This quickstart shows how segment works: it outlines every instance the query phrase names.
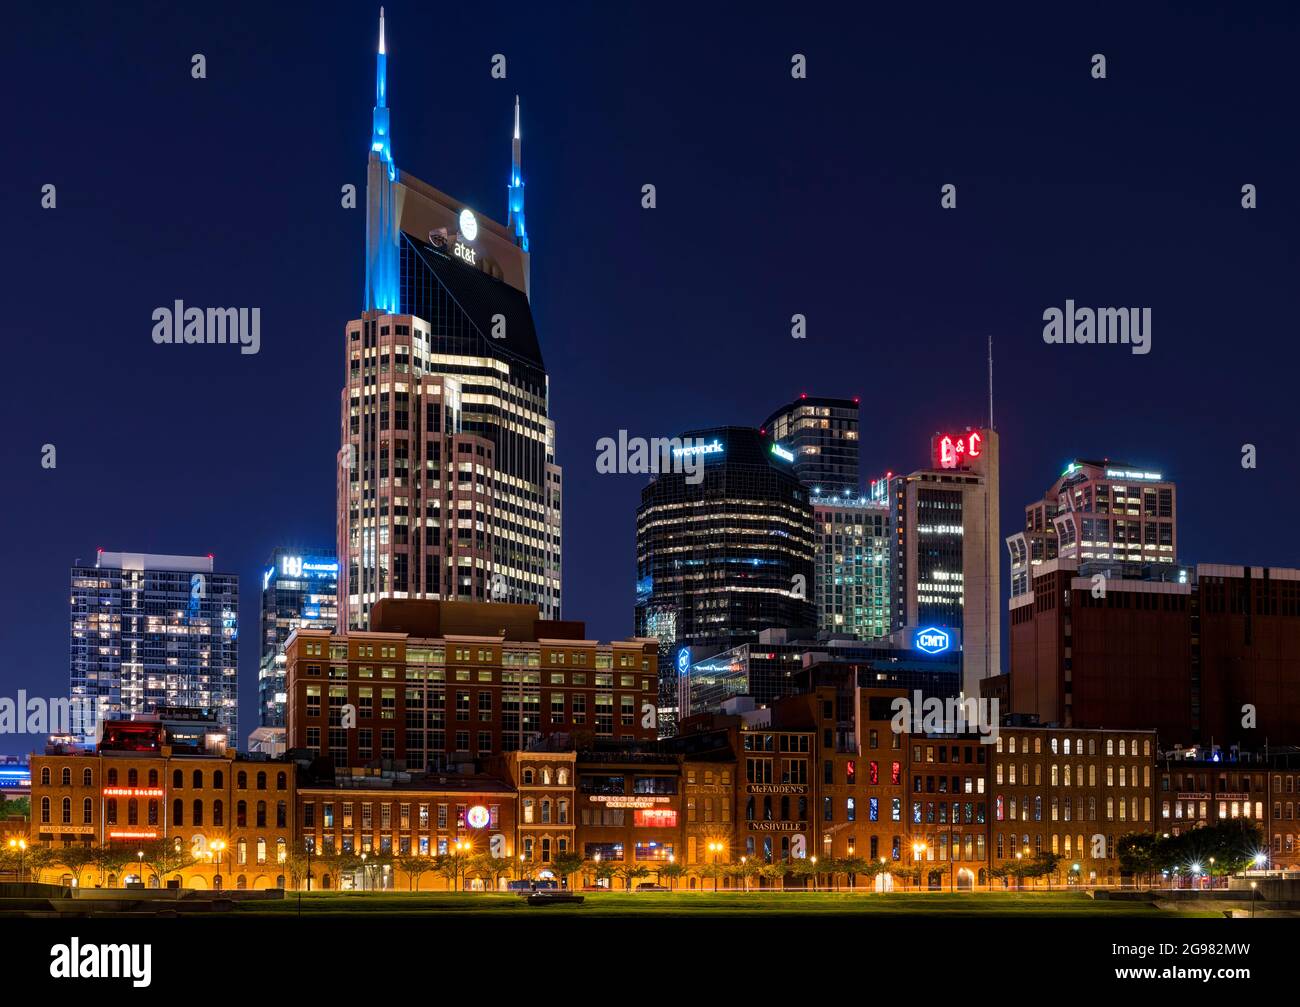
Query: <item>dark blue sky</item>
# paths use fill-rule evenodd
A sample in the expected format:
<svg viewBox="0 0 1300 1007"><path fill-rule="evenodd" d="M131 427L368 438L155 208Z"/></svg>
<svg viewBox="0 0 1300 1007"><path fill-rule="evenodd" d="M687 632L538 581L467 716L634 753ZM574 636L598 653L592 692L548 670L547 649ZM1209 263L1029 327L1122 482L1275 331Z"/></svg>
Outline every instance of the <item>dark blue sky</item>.
<svg viewBox="0 0 1300 1007"><path fill-rule="evenodd" d="M632 632L636 476L597 476L594 443L623 429L646 436L762 418L798 392L862 396L864 475L924 465L930 432L985 417L985 337L996 338L996 421L1002 435L1004 534L1071 457L1109 455L1169 473L1179 481L1182 560L1300 566L1300 548L1285 519L1295 514L1297 139L1293 70L1300 32L1283 5L1228 16L1131 3L1069 15L1034 7L893 13L820 5L496 5L387 2L390 101L397 165L503 220L513 94L521 94L534 310L548 366L566 486L564 609L603 640ZM242 578L241 736L254 725L259 569L275 545L332 541L343 326L361 307L363 210L340 209L341 185L363 186L373 92L377 4L53 4L8 5L0 45L7 157L0 173L5 359L0 695L67 693L69 565L97 549L208 554ZM195 305L261 306L262 352L152 344L150 312L179 298ZM1082 305L1151 307L1154 351L1043 344L1042 312L1069 297ZM958 185L958 209L939 209L942 184ZM808 80L791 80L790 56L807 54ZM191 54L207 55L208 79L190 79ZM1241 209L1242 184L1258 186L1259 210ZM789 317L807 315L808 339L791 340ZM1244 442L1258 445L1258 470L1240 468ZM640 209L640 186L657 185L658 209ZM1108 79L1091 79L1090 56L1107 55ZM39 208L43 184L57 185L58 209ZM40 468L42 444L57 445L58 469ZM490 79L490 58L508 56L507 80ZM34 739L6 736L0 752L26 751Z"/></svg>

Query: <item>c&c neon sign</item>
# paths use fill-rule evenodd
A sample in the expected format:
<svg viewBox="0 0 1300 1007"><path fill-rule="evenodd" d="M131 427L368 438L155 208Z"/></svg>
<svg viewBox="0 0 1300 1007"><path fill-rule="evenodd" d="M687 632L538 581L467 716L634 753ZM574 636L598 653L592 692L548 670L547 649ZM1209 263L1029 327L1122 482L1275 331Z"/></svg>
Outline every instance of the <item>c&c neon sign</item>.
<svg viewBox="0 0 1300 1007"><path fill-rule="evenodd" d="M979 458L983 450L983 437L977 430L964 435L941 435L938 441L938 463L942 469L951 469L959 467L967 459Z"/></svg>

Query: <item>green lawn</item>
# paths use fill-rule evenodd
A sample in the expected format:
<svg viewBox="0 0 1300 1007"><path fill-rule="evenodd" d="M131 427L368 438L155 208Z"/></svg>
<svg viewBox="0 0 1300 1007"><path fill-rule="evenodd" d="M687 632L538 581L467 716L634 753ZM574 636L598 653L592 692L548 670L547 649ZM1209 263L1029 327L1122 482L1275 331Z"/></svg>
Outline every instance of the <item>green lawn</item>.
<svg viewBox="0 0 1300 1007"><path fill-rule="evenodd" d="M1081 893L895 893L891 894L674 892L654 893L587 892L585 903L531 908L517 895L470 893L405 893L313 892L301 896L302 915L326 916L435 914L483 917L524 914L533 916L560 915L615 917L677 916L681 915L718 916L764 914L905 916L931 914L982 916L1131 917L1215 916L1220 914L1165 912L1146 902L1095 900ZM298 914L298 893L287 893L285 900L236 903L235 915Z"/></svg>

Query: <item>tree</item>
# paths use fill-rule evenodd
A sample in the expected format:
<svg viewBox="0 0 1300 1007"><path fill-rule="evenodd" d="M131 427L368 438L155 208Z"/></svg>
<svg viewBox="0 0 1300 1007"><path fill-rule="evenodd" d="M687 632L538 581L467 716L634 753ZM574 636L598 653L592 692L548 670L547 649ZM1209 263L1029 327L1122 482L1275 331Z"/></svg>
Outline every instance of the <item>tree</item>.
<svg viewBox="0 0 1300 1007"><path fill-rule="evenodd" d="M686 866L680 862L674 861L657 868L656 875L659 883L662 884L665 878L669 882L668 887L672 888L676 887L676 883L686 874Z"/></svg>
<svg viewBox="0 0 1300 1007"><path fill-rule="evenodd" d="M856 888L857 875L864 875L869 879L875 875L880 862L854 856L847 858L839 862L840 869L848 876L848 884L850 888Z"/></svg>
<svg viewBox="0 0 1300 1007"><path fill-rule="evenodd" d="M595 863L593 873L597 881L608 881L613 878L618 869L617 864L602 860Z"/></svg>
<svg viewBox="0 0 1300 1007"><path fill-rule="evenodd" d="M786 872L786 868L785 864L775 863L763 865L759 872L759 876L774 884L779 881L783 881Z"/></svg>
<svg viewBox="0 0 1300 1007"><path fill-rule="evenodd" d="M633 881L642 878L647 877L650 873L649 869L642 865L625 864L616 868L616 874L625 881L627 890L632 891Z"/></svg>
<svg viewBox="0 0 1300 1007"><path fill-rule="evenodd" d="M135 859L143 866L149 867L158 878L160 886L165 885L165 879L168 874L179 871L193 865L196 861L190 848L174 839L160 838L146 841L137 846L137 855Z"/></svg>
<svg viewBox="0 0 1300 1007"><path fill-rule="evenodd" d="M750 880L758 876L764 865L753 857L746 857L736 864L729 866L728 873L739 881L744 889L748 890Z"/></svg>
<svg viewBox="0 0 1300 1007"><path fill-rule="evenodd" d="M100 885L105 884L105 874L115 874L121 871L127 863L133 860L134 856L123 847L110 845L93 848L94 857L90 861L97 870Z"/></svg>
<svg viewBox="0 0 1300 1007"><path fill-rule="evenodd" d="M714 883L714 891L718 891L718 879L726 873L726 866L715 863L708 863L700 866L696 871L703 880L712 879Z"/></svg>
<svg viewBox="0 0 1300 1007"><path fill-rule="evenodd" d="M804 881L806 886L807 879L813 878L815 883L816 876L818 872L818 865L810 858L796 858L790 862L789 871L793 876Z"/></svg>
<svg viewBox="0 0 1300 1007"><path fill-rule="evenodd" d="M408 890L415 890L419 885L421 877L425 874L435 869L435 861L426 854L412 853L398 855L396 863L398 869L408 877Z"/></svg>
<svg viewBox="0 0 1300 1007"><path fill-rule="evenodd" d="M1157 865L1157 851L1160 840L1156 835L1149 833L1132 833L1121 836L1116 843L1116 851L1121 871L1136 876L1145 876L1149 883L1152 875L1160 869Z"/></svg>
<svg viewBox="0 0 1300 1007"><path fill-rule="evenodd" d="M490 886L490 890L497 890L500 880L510 874L513 868L512 861L504 857L494 857L486 852L472 857L468 871L470 875L478 877L485 881L485 886Z"/></svg>
<svg viewBox="0 0 1300 1007"><path fill-rule="evenodd" d="M434 870L447 881L453 890L461 889L460 881L470 862L470 856L460 850L436 856Z"/></svg>
<svg viewBox="0 0 1300 1007"><path fill-rule="evenodd" d="M567 850L556 855L553 866L555 870L565 881L568 886L572 888L572 876L582 869L584 862L583 856L575 851Z"/></svg>
<svg viewBox="0 0 1300 1007"><path fill-rule="evenodd" d="M321 859L313 853L309 856L305 841L300 848L292 848L287 851L285 859L282 863L283 868L293 888L301 888L309 873L311 859Z"/></svg>
<svg viewBox="0 0 1300 1007"><path fill-rule="evenodd" d="M82 870L94 865L97 856L93 848L80 844L53 850L54 858L52 863L66 867L73 876L77 885L80 886Z"/></svg>

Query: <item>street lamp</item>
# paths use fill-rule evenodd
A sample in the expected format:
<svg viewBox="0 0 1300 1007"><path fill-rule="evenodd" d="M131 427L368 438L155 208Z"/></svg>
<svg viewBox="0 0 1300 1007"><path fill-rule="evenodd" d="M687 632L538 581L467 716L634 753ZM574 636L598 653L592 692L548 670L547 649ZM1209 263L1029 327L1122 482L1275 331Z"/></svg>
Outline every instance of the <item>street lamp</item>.
<svg viewBox="0 0 1300 1007"><path fill-rule="evenodd" d="M912 844L912 849L914 856L914 868L917 874L917 883L918 889L920 888L921 876L920 858L927 848L925 843L921 841L917 841Z"/></svg>
<svg viewBox="0 0 1300 1007"><path fill-rule="evenodd" d="M1255 919L1255 907L1257 882L1252 880L1250 886L1252 894L1251 899L1251 918Z"/></svg>
<svg viewBox="0 0 1300 1007"><path fill-rule="evenodd" d="M365 891L367 886L367 867L366 862L368 858L368 853L363 851L360 857L362 865L362 890Z"/></svg>
<svg viewBox="0 0 1300 1007"><path fill-rule="evenodd" d="M221 876L221 864L222 854L227 845L224 840L216 839L210 845L210 850L214 852L216 861L216 873L214 879L214 888L220 889L222 885Z"/></svg>
<svg viewBox="0 0 1300 1007"><path fill-rule="evenodd" d="M25 852L27 845L25 839L10 839L8 844L10 849L18 852L20 865L19 870L19 881L25 880Z"/></svg>
<svg viewBox="0 0 1300 1007"><path fill-rule="evenodd" d="M139 865L138 870L138 877L139 883L143 886L144 881L143 872L143 858L144 854L142 850L137 850L137 856Z"/></svg>
<svg viewBox="0 0 1300 1007"><path fill-rule="evenodd" d="M741 869L743 890L747 894L747 882L748 876L745 867L747 860L747 856L741 856L741 863L742 871Z"/></svg>
<svg viewBox="0 0 1300 1007"><path fill-rule="evenodd" d="M819 875L815 869L818 859L816 855L810 856L810 863L814 866L813 879L813 889L815 893L818 890L819 880Z"/></svg>
<svg viewBox="0 0 1300 1007"><path fill-rule="evenodd" d="M1212 855L1209 859L1209 870L1210 886L1212 890L1214 887L1214 877L1213 872L1215 859Z"/></svg>

